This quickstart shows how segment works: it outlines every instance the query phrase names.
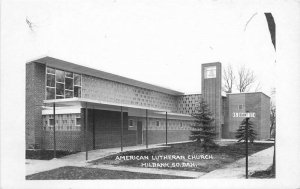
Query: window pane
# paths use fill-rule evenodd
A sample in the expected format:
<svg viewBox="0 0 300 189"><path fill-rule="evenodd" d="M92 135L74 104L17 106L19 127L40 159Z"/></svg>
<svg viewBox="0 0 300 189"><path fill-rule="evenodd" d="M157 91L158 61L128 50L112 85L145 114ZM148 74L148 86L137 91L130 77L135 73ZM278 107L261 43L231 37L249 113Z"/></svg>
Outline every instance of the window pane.
<svg viewBox="0 0 300 189"><path fill-rule="evenodd" d="M73 73L71 72L65 72L65 76L68 77L73 78Z"/></svg>
<svg viewBox="0 0 300 189"><path fill-rule="evenodd" d="M73 90L73 79L69 78L65 78L65 89Z"/></svg>
<svg viewBox="0 0 300 189"><path fill-rule="evenodd" d="M74 85L82 86L81 85L81 75L77 74L74 74Z"/></svg>
<svg viewBox="0 0 300 189"><path fill-rule="evenodd" d="M64 84L58 83L56 83L56 95L64 95Z"/></svg>
<svg viewBox="0 0 300 189"><path fill-rule="evenodd" d="M47 67L47 73L55 74L55 69Z"/></svg>
<svg viewBox="0 0 300 189"><path fill-rule="evenodd" d="M79 126L81 125L81 118L76 118L76 125Z"/></svg>
<svg viewBox="0 0 300 189"><path fill-rule="evenodd" d="M48 88L48 86L46 91L47 95L46 93L47 99L55 99L55 88Z"/></svg>
<svg viewBox="0 0 300 189"><path fill-rule="evenodd" d="M65 97L63 96L58 96L57 94L56 99L63 99Z"/></svg>
<svg viewBox="0 0 300 189"><path fill-rule="evenodd" d="M65 90L65 98L73 98L73 91L71 91Z"/></svg>
<svg viewBox="0 0 300 189"><path fill-rule="evenodd" d="M74 86L74 97L76 97L80 98L81 96L81 87Z"/></svg>
<svg viewBox="0 0 300 189"><path fill-rule="evenodd" d="M49 119L50 126L53 126L54 124L54 119Z"/></svg>
<svg viewBox="0 0 300 189"><path fill-rule="evenodd" d="M58 70L56 70L56 80L57 82L61 82L64 83L64 71Z"/></svg>
<svg viewBox="0 0 300 189"><path fill-rule="evenodd" d="M53 75L47 74L47 86L54 87L55 87L55 75Z"/></svg>

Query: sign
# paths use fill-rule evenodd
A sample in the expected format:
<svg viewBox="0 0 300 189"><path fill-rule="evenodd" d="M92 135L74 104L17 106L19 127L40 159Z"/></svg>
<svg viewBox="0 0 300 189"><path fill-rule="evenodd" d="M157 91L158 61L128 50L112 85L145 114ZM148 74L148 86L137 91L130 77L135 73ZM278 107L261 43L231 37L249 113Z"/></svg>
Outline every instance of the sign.
<svg viewBox="0 0 300 189"><path fill-rule="evenodd" d="M232 114L235 119L235 117L248 118L252 118L250 117L255 118L255 112L245 112L247 113L243 112L233 112Z"/></svg>
<svg viewBox="0 0 300 189"><path fill-rule="evenodd" d="M244 159L246 159L245 168L246 173L245 175L247 180L248 178L248 129L249 125L248 120L250 119L246 119L245 130L246 128L245 134L246 132L245 137L245 145L246 143L245 150L245 154L246 158ZM241 118L255 118L255 112L233 112L233 117L236 118L240 117Z"/></svg>

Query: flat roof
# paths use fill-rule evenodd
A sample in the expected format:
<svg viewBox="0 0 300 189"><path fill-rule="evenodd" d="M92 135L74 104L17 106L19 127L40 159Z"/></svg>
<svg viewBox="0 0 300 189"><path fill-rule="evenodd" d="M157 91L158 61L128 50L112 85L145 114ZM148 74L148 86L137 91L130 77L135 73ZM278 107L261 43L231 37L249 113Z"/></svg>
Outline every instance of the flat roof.
<svg viewBox="0 0 300 189"><path fill-rule="evenodd" d="M28 62L37 62L45 65L51 67L68 71L96 77L121 83L138 87L155 91L172 95L184 95L184 93L179 91L174 90L159 86L148 83L143 82L125 77L95 69L83 66L69 62L58 59L51 57L47 56L42 58L41 58Z"/></svg>
<svg viewBox="0 0 300 189"><path fill-rule="evenodd" d="M227 95L236 95L243 94L247 94L260 93L270 98L269 96L262 92L243 92L239 93L227 93Z"/></svg>
<svg viewBox="0 0 300 189"><path fill-rule="evenodd" d="M140 109L145 109L161 112L170 112L170 110L162 109L158 108L146 107L142 106L125 104L117 103L113 103L104 101L88 99L84 98L68 98L64 99L55 99L43 100L43 103L46 104L52 105L54 103L59 106L72 106L80 104L83 107L85 107L85 103L93 104L106 105L114 106L131 108Z"/></svg>
<svg viewBox="0 0 300 189"><path fill-rule="evenodd" d="M148 110L153 111L153 113L160 115L165 115L166 111L169 116L192 118L194 117L188 114L184 114L172 112L169 110L142 106L132 105L117 103L113 103L96 100L87 99L83 98L68 98L66 99L59 99L43 100L45 107L50 106L51 108L55 102L56 107L60 108L61 107L67 107L72 108L77 107L81 107L83 108L87 106L89 108L93 107L95 105L107 106L116 107L120 107L127 108Z"/></svg>

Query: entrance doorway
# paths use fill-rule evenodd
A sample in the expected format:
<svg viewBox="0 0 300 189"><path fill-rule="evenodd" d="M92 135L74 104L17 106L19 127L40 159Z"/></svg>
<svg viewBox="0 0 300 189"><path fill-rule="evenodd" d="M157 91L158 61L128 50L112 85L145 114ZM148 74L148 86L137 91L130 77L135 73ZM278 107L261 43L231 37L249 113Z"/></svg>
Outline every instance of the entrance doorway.
<svg viewBox="0 0 300 189"><path fill-rule="evenodd" d="M138 121L137 124L137 144L142 144L143 140L142 139L142 121Z"/></svg>

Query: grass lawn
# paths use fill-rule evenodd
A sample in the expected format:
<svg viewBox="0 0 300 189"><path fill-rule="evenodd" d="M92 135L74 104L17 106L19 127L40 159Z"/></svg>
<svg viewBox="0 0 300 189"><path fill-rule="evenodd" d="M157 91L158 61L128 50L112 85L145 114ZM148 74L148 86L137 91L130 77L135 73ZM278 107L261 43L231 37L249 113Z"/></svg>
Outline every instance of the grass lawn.
<svg viewBox="0 0 300 189"><path fill-rule="evenodd" d="M168 148L153 149L136 151L129 152L125 152L109 156L92 162L94 164L106 164L127 166L140 167L144 167L145 163L165 163L171 166L167 167L154 167L156 168L182 170L190 171L209 172L222 167L223 166L245 157L245 144L241 143L236 143L230 144L226 146L220 146L214 149L212 149L207 153L203 153L203 149L201 149L197 143L184 143L180 144L176 144L172 145ZM249 144L249 155L273 146L273 144L267 143L256 143L252 144ZM166 155L173 155L184 156L185 158L181 159L153 160L151 156L164 156ZM149 160L118 160L117 156L138 156L149 157ZM214 159L188 159L188 155L211 155ZM173 168L172 164L177 163Z"/></svg>
<svg viewBox="0 0 300 189"><path fill-rule="evenodd" d="M53 150L26 150L26 159L34 159L45 160L49 160L54 158L54 155ZM58 158L75 153L77 152L72 152L57 150L56 153L56 157Z"/></svg>
<svg viewBox="0 0 300 189"><path fill-rule="evenodd" d="M119 171L107 170L95 168L87 168L79 167L65 166L67 167L63 167L35 174L26 176L27 181L28 180L68 180L101 179L186 179L186 177L182 177L163 175L156 174L136 173L124 171Z"/></svg>

